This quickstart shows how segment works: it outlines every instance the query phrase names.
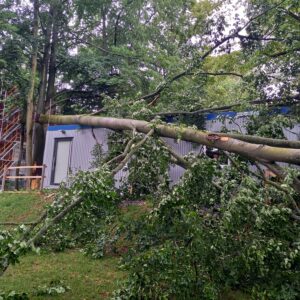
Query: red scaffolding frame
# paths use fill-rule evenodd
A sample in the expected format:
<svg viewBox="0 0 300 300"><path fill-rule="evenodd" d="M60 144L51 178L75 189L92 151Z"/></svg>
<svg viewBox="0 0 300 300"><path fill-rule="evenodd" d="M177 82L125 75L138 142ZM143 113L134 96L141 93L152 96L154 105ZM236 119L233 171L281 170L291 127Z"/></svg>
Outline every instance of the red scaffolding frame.
<svg viewBox="0 0 300 300"><path fill-rule="evenodd" d="M6 109L6 102L7 98L12 96L17 92L16 88L13 88L9 91L4 93L3 98L4 99L0 99L0 177L3 177L4 169L11 167L14 162L14 151L16 147L20 144L21 132L21 127L20 122L21 114L20 109L16 108L10 109L11 110Z"/></svg>

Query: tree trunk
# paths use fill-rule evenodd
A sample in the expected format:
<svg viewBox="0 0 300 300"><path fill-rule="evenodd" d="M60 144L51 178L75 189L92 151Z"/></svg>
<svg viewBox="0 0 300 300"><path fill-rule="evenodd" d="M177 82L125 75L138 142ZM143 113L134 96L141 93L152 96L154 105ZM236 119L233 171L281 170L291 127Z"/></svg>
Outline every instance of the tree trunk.
<svg viewBox="0 0 300 300"><path fill-rule="evenodd" d="M51 34L52 20L48 22L47 27L45 31L45 37L44 41L45 43L44 48L44 52L41 69L41 80L40 84L39 95L36 109L36 113L39 114L45 113L45 105L47 86L47 78L49 66L50 51L51 41ZM34 123L34 131L33 138L34 136L33 151L33 160L37 165L41 165L43 162L43 155L45 140L44 127L38 123Z"/></svg>
<svg viewBox="0 0 300 300"><path fill-rule="evenodd" d="M49 73L48 84L46 102L49 107L53 105L53 103L56 91L55 86L56 73L57 69L56 64L56 56L58 37L59 26L58 25L59 20L58 19L58 4L54 4L53 7L53 12L52 16L53 24L52 35L52 39L49 66Z"/></svg>
<svg viewBox="0 0 300 300"><path fill-rule="evenodd" d="M300 150L288 148L268 146L262 143L260 144L253 144L229 137L223 137L216 134L206 133L208 132L182 127L159 124L155 126L155 132L162 137L167 137L177 139L179 138L183 140L216 148L241 155L256 160L283 162L295 164L300 164ZM147 134L153 126L154 124L144 121L129 119L123 119L104 117L95 117L80 115L71 116L53 115L41 115L39 121L42 123L63 124L74 124L96 126L116 130L134 130Z"/></svg>
<svg viewBox="0 0 300 300"><path fill-rule="evenodd" d="M24 139L25 132L24 123L22 122L20 132L21 137L20 138L20 147L18 159L16 165L18 168L21 164L23 155L24 146L24 142L25 138ZM19 190L19 180L20 179L16 178L15 185L15 189L18 190ZM21 169L16 169L16 176L19 176L20 170Z"/></svg>
<svg viewBox="0 0 300 300"><path fill-rule="evenodd" d="M35 81L37 65L37 59L38 43L37 39L38 33L38 15L39 5L38 0L34 0L34 8L33 31L33 39L32 58L31 73L30 86L27 98L27 103L26 126L26 164L30 166L32 163L32 140L33 124L34 102L34 97ZM31 182L27 183L27 188L30 188L30 183ZM30 168L28 171L28 175L32 174L31 173Z"/></svg>
<svg viewBox="0 0 300 300"><path fill-rule="evenodd" d="M45 130L43 125L38 123L35 123L34 128L34 135L33 154L33 162L37 165L39 166L43 164L43 157L45 142ZM38 173L42 172L41 171L41 169L37 169Z"/></svg>

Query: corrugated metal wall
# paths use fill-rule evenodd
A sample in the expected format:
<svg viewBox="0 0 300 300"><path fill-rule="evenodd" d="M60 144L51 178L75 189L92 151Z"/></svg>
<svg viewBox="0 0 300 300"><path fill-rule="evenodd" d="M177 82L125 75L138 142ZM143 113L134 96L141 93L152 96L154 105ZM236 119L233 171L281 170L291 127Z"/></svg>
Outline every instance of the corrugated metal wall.
<svg viewBox="0 0 300 300"><path fill-rule="evenodd" d="M101 128L94 128L92 133L92 128L84 128L70 129L66 126L59 126L60 129L56 130L51 128L47 131L44 158L44 163L47 166L45 174L46 177L44 183L44 188L54 188L58 186L54 185L51 185L51 174L53 166L54 156L54 151L55 139L64 138L73 138L71 146L69 164L71 173L75 173L79 170L87 170L91 168L92 158L91 152L96 142L102 145L102 148L105 153L108 150L107 139L110 130ZM168 138L163 138L178 154L185 155L192 151L196 153L199 153L203 147L195 144L182 141L178 141ZM178 166L171 165L170 168L170 179L173 184L177 182L184 172L184 169ZM115 178L117 187L121 186L121 181L125 179L128 173L126 166L121 171L116 174ZM93 135L93 131L96 138L96 141Z"/></svg>
<svg viewBox="0 0 300 300"><path fill-rule="evenodd" d="M286 128L283 129L284 134L285 136L288 140L292 140L295 141L300 140L300 124L295 125L292 129Z"/></svg>
<svg viewBox="0 0 300 300"><path fill-rule="evenodd" d="M101 128L93 129L95 137L93 135L92 128L80 128L79 125L77 129L70 129L66 126L64 130L62 125L60 130L47 130L45 149L44 154L44 162L47 166L45 174L46 177L43 185L47 188L55 188L56 186L51 185L51 172L53 165L54 155L54 151L55 139L62 138L73 138L70 151L70 155L69 164L71 172L74 173L79 170L87 170L91 168L92 157L91 152L95 144L98 143L102 145L103 151L107 151L107 136L110 130Z"/></svg>
<svg viewBox="0 0 300 300"><path fill-rule="evenodd" d="M193 152L197 154L204 150L204 147L200 145L191 143L189 142L181 141L177 141L173 139L169 138L163 138L175 151L177 153L183 156L189 154L187 153ZM171 185L175 184L179 181L185 170L181 167L176 165L171 165L169 171L170 179L171 181Z"/></svg>
<svg viewBox="0 0 300 300"><path fill-rule="evenodd" d="M254 113L246 113L242 112L244 113L237 113L235 117L233 118L226 118L225 120L221 118L217 118L213 120L208 120L205 124L206 130L214 132L221 132L223 128L225 128L230 131L236 131L240 133L246 134L247 133L246 129L247 123L249 119L249 116L253 114ZM296 124L293 128L285 128L284 127L283 132L285 136L288 140L300 140L300 124Z"/></svg>
<svg viewBox="0 0 300 300"><path fill-rule="evenodd" d="M226 128L227 130L240 132L245 134L246 132L246 125L248 120L248 116L254 113L248 113L242 112L244 113L238 113L233 116L234 117L227 116L229 117L222 117L222 116L215 118L211 120L207 120L205 124L206 130L214 132L221 132L223 128Z"/></svg>

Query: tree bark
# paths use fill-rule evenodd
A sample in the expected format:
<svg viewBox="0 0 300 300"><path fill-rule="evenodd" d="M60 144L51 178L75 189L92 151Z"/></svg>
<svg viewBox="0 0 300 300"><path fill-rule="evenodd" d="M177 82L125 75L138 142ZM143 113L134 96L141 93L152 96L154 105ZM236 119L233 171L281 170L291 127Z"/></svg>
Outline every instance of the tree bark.
<svg viewBox="0 0 300 300"><path fill-rule="evenodd" d="M48 22L47 27L45 30L44 35L45 33L44 40L44 47L43 52L44 50L43 57L41 67L41 78L37 108L37 113L41 113L44 112L45 106L45 101L47 89L47 80L49 67L50 51L51 43L52 21L51 18ZM49 10L52 11L52 9Z"/></svg>
<svg viewBox="0 0 300 300"><path fill-rule="evenodd" d="M23 121L22 121L21 125L20 134L20 147L18 159L16 165L18 168L21 165L23 153L24 148L25 132L25 125ZM19 190L19 179L17 178L15 182L15 189L18 190ZM20 170L21 169L16 169L16 176L19 176Z"/></svg>
<svg viewBox="0 0 300 300"><path fill-rule="evenodd" d="M32 140L33 124L34 102L35 78L36 76L37 62L38 40L37 42L38 30L38 18L39 4L38 0L34 0L34 7L33 30L33 41L32 54L31 73L30 86L27 98L27 102L26 125L26 164L30 166L32 165ZM30 188L30 183L31 182L27 183L27 188ZM28 175L30 175L31 171L29 168Z"/></svg>
<svg viewBox="0 0 300 300"><path fill-rule="evenodd" d="M58 38L58 33L59 29L58 22L59 22L58 18L59 14L58 12L59 8L57 3L54 3L53 7L52 20L53 24L52 31L52 39L50 55L49 68L49 75L48 80L47 95L46 100L47 106L51 107L50 103L54 101L55 94L56 92L55 85L56 73L57 69L56 64L56 57Z"/></svg>
<svg viewBox="0 0 300 300"><path fill-rule="evenodd" d="M270 146L288 148L300 149L300 141L295 141L279 139L269 138L258 136L246 135L235 133L216 133L218 136L223 137L229 137L243 141L250 143L257 144L262 144Z"/></svg>
<svg viewBox="0 0 300 300"><path fill-rule="evenodd" d="M183 140L216 148L241 155L245 157L249 157L257 160L261 160L271 162L284 162L294 164L300 164L300 150L290 148L276 147L268 146L262 143L260 144L253 144L229 137L223 137L216 134L212 134L202 131L189 128L183 128L176 126L157 124L154 129L159 136L177 139L179 138ZM154 124L144 121L129 119L123 119L104 117L95 117L80 115L71 116L55 115L41 115L38 120L42 123L63 124L74 124L96 126L116 130L130 130L135 129L139 132L147 134L152 128Z"/></svg>
<svg viewBox="0 0 300 300"><path fill-rule="evenodd" d="M51 34L52 22L51 18L48 22L47 27L44 32L45 36L44 41L44 51L41 68L41 79L39 91L39 95L37 104L36 109L36 113L39 114L45 113L45 106L47 87L47 80L49 65L50 52L51 40ZM33 149L33 160L37 165L41 165L43 162L43 156L45 140L45 136L44 129L43 125L38 123L34 123L34 131L33 138L34 136Z"/></svg>

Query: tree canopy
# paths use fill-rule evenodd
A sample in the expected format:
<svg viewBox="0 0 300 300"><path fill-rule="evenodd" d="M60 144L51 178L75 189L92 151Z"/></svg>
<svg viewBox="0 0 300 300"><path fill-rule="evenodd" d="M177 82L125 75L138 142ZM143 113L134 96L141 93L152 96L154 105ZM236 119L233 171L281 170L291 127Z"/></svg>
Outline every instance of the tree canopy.
<svg viewBox="0 0 300 300"><path fill-rule="evenodd" d="M241 102L248 103L253 100L274 99L289 101L299 98L299 62L297 58L299 53L299 21L297 1L245 1L239 4L231 1L102 1L43 1L39 1L38 60L39 83L37 92L49 109L51 99L51 105L58 105L65 113L92 112L119 102L124 117L128 113L126 107L145 99L145 103L139 105L154 112L181 110L187 111ZM1 30L3 37L1 41L2 80L9 85L16 84L23 93L28 86L31 49L33 44L32 29L33 6L29 3L17 5L14 1L3 1L3 8L1 14ZM231 9L236 9L235 15Z"/></svg>
<svg viewBox="0 0 300 300"><path fill-rule="evenodd" d="M53 202L38 219L27 227L21 226L15 231L0 231L0 276L23 255L38 246L50 249L83 248L85 253L98 258L115 251L121 242L128 244L123 263L128 272L128 277L122 288L115 292L115 299L220 299L226 289L242 291L256 299L300 299L299 270L300 266L299 227L300 216L299 133L295 131L299 123L300 77L300 6L298 0L166 0L38 0L26 1L0 0L0 68L1 90L15 90L6 101L14 107L19 106L26 115L26 164L42 164L46 124L77 124L105 127L115 131L109 138L109 152L104 154L99 143L94 150L93 170L77 172L55 193ZM250 116L246 125L237 132L224 127L222 132L205 132L204 115L210 112L223 112L228 110L243 111ZM217 160L203 154L181 156L166 144L162 136L191 142L219 149ZM136 220L120 221L119 208L121 200L148 198L152 207ZM167 172L172 163L187 169L179 185L170 186ZM126 166L129 170L128 182L118 189L114 186L114 175ZM292 142L285 139L284 129L297 137ZM278 113L281 106L288 106L288 115ZM170 118L175 124L167 124Z"/></svg>

